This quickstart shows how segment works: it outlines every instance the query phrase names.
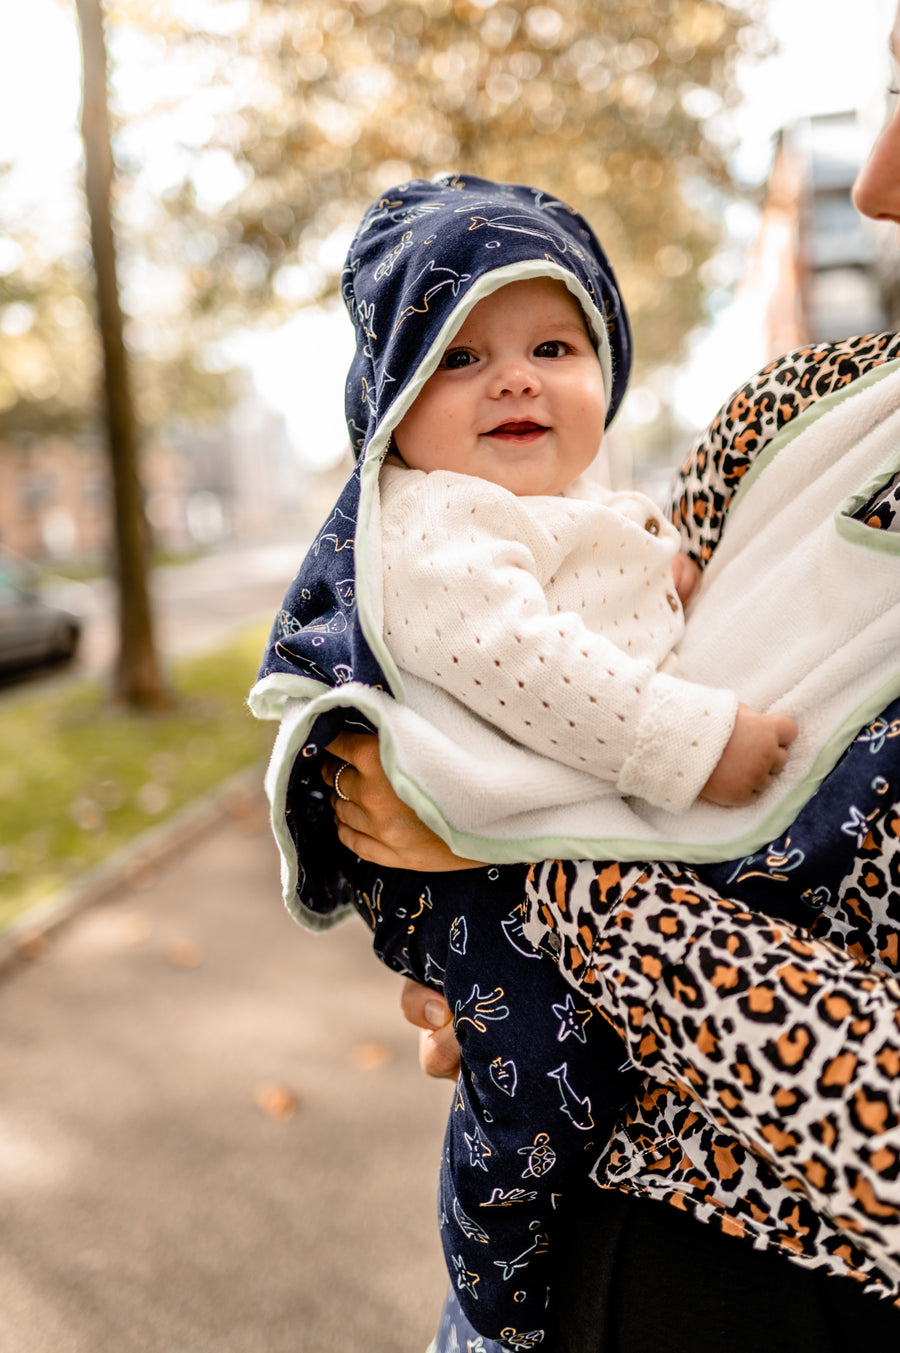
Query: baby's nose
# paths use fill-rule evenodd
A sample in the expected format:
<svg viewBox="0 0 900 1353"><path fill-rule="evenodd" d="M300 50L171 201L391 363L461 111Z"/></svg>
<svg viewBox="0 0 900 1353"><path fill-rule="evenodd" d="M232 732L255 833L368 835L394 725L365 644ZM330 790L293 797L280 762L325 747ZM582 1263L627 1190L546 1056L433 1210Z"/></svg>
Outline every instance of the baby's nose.
<svg viewBox="0 0 900 1353"><path fill-rule="evenodd" d="M538 389L539 379L536 372L525 364L516 362L506 364L497 374L497 390L499 394L519 395L533 393Z"/></svg>

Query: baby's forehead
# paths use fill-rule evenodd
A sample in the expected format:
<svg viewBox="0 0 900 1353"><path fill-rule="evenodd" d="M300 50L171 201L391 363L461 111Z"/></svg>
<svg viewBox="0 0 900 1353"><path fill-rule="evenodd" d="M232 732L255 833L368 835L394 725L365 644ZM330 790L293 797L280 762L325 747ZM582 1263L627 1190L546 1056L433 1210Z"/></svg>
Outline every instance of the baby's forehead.
<svg viewBox="0 0 900 1353"><path fill-rule="evenodd" d="M539 276L515 280L499 287L477 302L463 321L458 332L465 330L496 318L503 318L512 313L520 317L540 321L574 323L590 336L590 327L582 306L562 280L551 276Z"/></svg>

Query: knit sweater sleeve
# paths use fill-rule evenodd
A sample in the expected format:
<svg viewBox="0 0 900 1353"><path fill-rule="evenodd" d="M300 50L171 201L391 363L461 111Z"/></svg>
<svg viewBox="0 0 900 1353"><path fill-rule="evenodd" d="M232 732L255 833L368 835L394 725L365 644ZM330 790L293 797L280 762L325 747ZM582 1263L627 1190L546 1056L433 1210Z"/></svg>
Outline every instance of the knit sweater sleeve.
<svg viewBox="0 0 900 1353"><path fill-rule="evenodd" d="M586 627L577 613L550 610L543 584L563 552L551 534L521 510L513 496L482 483L483 492L455 491L456 476L399 472L386 494L383 524L385 552L385 638L400 667L441 687L512 739L544 755L613 783L620 794L633 795L677 813L695 800L717 762L733 725L736 700L733 693L703 687L657 671L651 661L635 660L606 637Z"/></svg>

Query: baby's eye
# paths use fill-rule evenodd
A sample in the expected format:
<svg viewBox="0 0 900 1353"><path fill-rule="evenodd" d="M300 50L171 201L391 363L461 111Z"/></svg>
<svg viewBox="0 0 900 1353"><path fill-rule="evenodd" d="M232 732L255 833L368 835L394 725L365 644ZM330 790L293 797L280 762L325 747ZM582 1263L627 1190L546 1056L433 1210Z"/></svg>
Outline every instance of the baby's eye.
<svg viewBox="0 0 900 1353"><path fill-rule="evenodd" d="M535 356L545 358L556 358L567 354L570 350L569 345L561 340L551 340L542 343L535 348Z"/></svg>
<svg viewBox="0 0 900 1353"><path fill-rule="evenodd" d="M440 369L461 369L477 361L476 355L467 349L449 349L441 359Z"/></svg>

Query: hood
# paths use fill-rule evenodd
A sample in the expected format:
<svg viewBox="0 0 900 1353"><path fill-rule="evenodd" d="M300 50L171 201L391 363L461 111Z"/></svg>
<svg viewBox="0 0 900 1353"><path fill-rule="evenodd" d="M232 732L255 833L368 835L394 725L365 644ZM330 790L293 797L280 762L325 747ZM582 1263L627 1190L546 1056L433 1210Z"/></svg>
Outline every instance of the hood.
<svg viewBox="0 0 900 1353"><path fill-rule="evenodd" d="M356 352L347 379L345 406L350 441L357 456L381 454L396 426L438 364L445 348L477 302L509 282L542 275L561 279L581 305L595 341L605 379L608 426L624 394L631 363L631 336L628 320L610 264L589 224L568 205L534 188L456 175L432 181L414 180L387 191L366 213L348 254L342 278L343 297L356 332Z"/></svg>
<svg viewBox="0 0 900 1353"><path fill-rule="evenodd" d="M439 362L449 342L478 301L510 282L544 275L562 280L580 304L595 341L605 383L608 424L624 394L631 361L631 333L613 273L598 241L584 219L559 200L531 188L454 175L437 181L413 181L386 192L364 217L348 255L342 279L343 294L358 340L346 387L346 416L357 463L289 588L269 638L250 705L259 717L285 717L278 741L291 751L272 755L291 784L286 798L303 804L303 811L286 814L285 823L302 864L299 894L342 907L353 895L343 874L336 888L331 881L337 844L329 802L318 774L322 751L342 728L372 728L362 709L371 692L389 692L402 701L404 684L381 634L379 464L393 430Z"/></svg>

